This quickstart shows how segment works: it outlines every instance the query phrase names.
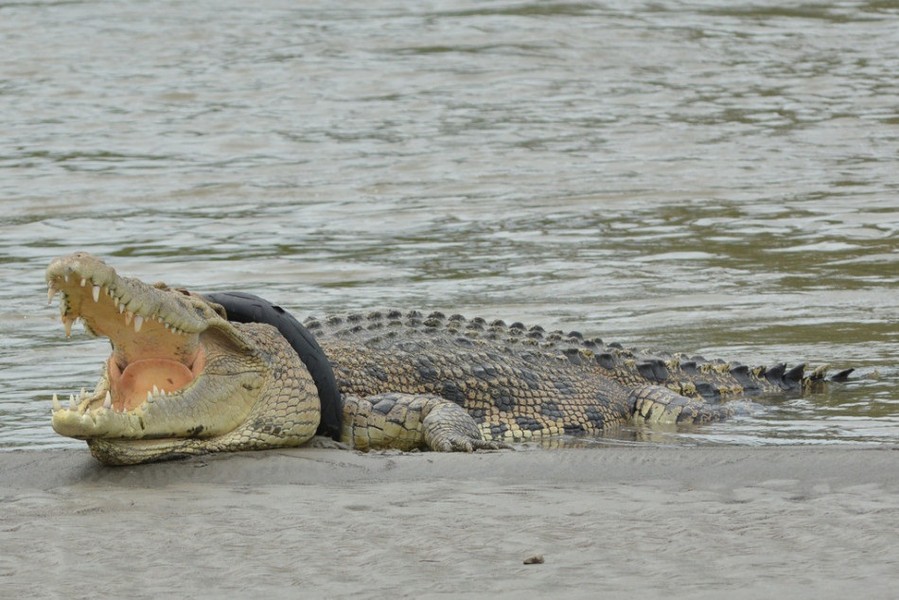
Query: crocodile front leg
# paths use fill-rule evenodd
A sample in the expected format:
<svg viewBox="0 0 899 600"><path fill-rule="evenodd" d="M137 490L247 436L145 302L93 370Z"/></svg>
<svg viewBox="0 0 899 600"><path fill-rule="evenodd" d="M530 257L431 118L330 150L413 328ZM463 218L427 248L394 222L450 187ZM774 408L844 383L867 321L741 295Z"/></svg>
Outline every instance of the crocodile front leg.
<svg viewBox="0 0 899 600"><path fill-rule="evenodd" d="M364 398L350 395L344 397L344 415L341 441L359 450L394 448L399 450L428 449L439 451L462 451L469 452L479 449L501 449L510 447L502 442L484 440L473 418L461 407L442 397L426 394L385 393Z"/></svg>

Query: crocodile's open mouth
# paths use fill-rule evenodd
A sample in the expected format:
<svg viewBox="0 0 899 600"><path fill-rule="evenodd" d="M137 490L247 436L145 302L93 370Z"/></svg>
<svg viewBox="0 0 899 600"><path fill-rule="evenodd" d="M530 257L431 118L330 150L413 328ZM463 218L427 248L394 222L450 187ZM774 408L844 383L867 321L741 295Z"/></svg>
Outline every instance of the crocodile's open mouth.
<svg viewBox="0 0 899 600"><path fill-rule="evenodd" d="M70 397L70 403L89 409L103 408L121 412L135 410L154 398L178 393L193 382L203 369L205 357L199 333L186 331L166 319L166 315L151 312L151 307L130 304L126 291L119 291L84 274L73 272L49 279L48 301L61 292L61 317L68 337L74 324L80 317L88 333L109 338L112 346L112 352L106 364L105 379L91 395L83 391L77 399L73 393Z"/></svg>
<svg viewBox="0 0 899 600"><path fill-rule="evenodd" d="M112 350L95 390L69 395L67 407L54 394L53 405L53 426L60 433L74 437L165 437L210 434L210 421L200 428L187 426L189 419L177 418L191 403L185 399L207 376L207 338L216 334L209 329L211 308L188 293L170 289L163 284L148 285L135 279L118 276L112 267L89 255L80 253L52 262L47 271L48 301L61 293L60 312L67 337L71 334L73 324L80 319L89 333L110 339Z"/></svg>
<svg viewBox="0 0 899 600"><path fill-rule="evenodd" d="M67 404L54 395L52 425L56 433L90 441L103 440L121 447L141 445L144 449L160 442L224 436L246 421L262 384L265 365L255 357L245 335L223 317L221 308L190 292L170 288L163 284L148 285L137 279L119 276L114 269L87 253L78 253L52 261L46 272L49 299L61 293L60 312L67 336L79 318L89 333L108 338L113 348L94 390L70 395Z"/></svg>

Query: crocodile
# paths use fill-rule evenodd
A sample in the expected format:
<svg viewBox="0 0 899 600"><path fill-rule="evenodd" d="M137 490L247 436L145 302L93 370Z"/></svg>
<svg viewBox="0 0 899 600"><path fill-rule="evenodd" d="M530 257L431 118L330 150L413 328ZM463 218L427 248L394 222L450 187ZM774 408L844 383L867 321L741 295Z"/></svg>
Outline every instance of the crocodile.
<svg viewBox="0 0 899 600"><path fill-rule="evenodd" d="M86 441L92 455L104 464L136 464L214 452L296 447L319 434L361 451L383 448L457 451L509 448L512 443L577 435L601 435L629 423L689 424L722 420L747 409L749 394L811 388L847 376L851 369L827 378L827 367L806 371L805 365L757 367L685 355L641 352L574 332L547 331L540 327L430 312L387 310L306 319L302 324L281 308L249 294L205 294L122 276L96 256L81 252L53 260L46 270L49 303L59 293L61 318L67 338L79 318L88 334L108 338L113 348L94 389L70 395L67 402L52 398L52 428L59 434Z"/></svg>

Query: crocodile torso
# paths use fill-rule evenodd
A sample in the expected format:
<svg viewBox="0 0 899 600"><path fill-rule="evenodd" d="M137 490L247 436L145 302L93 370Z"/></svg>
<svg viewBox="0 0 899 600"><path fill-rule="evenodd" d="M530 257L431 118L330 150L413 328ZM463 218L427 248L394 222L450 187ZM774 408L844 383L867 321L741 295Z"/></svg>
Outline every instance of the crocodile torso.
<svg viewBox="0 0 899 600"><path fill-rule="evenodd" d="M431 312L390 310L306 319L305 326L314 333L333 366L340 391L346 395L365 397L392 392L436 395L460 405L473 417L484 439L520 441L570 434L599 434L633 420L695 423L722 419L745 408L745 403L730 400L760 393L770 393L813 386L824 379L824 368L807 374L802 364L788 371L784 365L751 368L744 365L680 354L650 353L583 336L580 332L549 331L523 324ZM676 413L650 401L639 405L633 391L639 388L657 394L646 398L673 400L685 397ZM657 386L673 393L667 394L647 386Z"/></svg>
<svg viewBox="0 0 899 600"><path fill-rule="evenodd" d="M452 450L507 447L508 443L570 435L597 435L626 423L698 423L723 419L744 408L747 394L807 388L824 382L825 368L806 373L803 367L753 367L683 355L640 352L573 332L547 332L540 327L414 311L386 311L306 319L303 336L314 336L337 384L340 424L334 436L356 449L382 448ZM297 446L311 439L322 420L321 383L288 341L283 328L244 318L235 323L223 306L201 295L121 277L99 259L81 253L53 261L47 274L51 297L62 291L61 316L68 332L76 318L83 319L86 331L109 338L114 349L95 391L71 398L67 408L54 399L53 427L61 434L86 440L95 457L109 464L145 462L208 452ZM275 319L287 313L260 300Z"/></svg>

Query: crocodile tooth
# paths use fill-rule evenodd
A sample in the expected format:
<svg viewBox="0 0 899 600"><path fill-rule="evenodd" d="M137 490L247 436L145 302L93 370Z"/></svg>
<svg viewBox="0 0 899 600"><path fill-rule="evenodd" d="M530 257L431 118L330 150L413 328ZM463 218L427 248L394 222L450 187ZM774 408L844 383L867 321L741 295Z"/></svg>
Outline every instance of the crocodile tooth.
<svg viewBox="0 0 899 600"><path fill-rule="evenodd" d="M75 410L77 407L77 405L73 394L70 394L69 402L69 406L70 410Z"/></svg>
<svg viewBox="0 0 899 600"><path fill-rule="evenodd" d="M154 395L159 395L159 389L155 384L152 389L153 396Z"/></svg>
<svg viewBox="0 0 899 600"><path fill-rule="evenodd" d="M120 314L124 313L125 309L125 305L119 301L118 308L119 314Z"/></svg>
<svg viewBox="0 0 899 600"><path fill-rule="evenodd" d="M92 296L95 303L99 302L100 290L100 286L96 285L95 284L92 288Z"/></svg>
<svg viewBox="0 0 899 600"><path fill-rule="evenodd" d="M58 399L58 397L56 393L53 394L52 403L52 411L55 412L61 410L62 407Z"/></svg>
<svg viewBox="0 0 899 600"><path fill-rule="evenodd" d="M130 311L126 311L125 314L125 321L126 325L130 325L131 324L134 317L134 314Z"/></svg>
<svg viewBox="0 0 899 600"><path fill-rule="evenodd" d="M71 337L71 332L72 326L76 320L76 318L68 317L63 316L62 320L64 325L66 337Z"/></svg>
<svg viewBox="0 0 899 600"><path fill-rule="evenodd" d="M139 333L140 330L142 326L144 320L142 316L138 315L137 314L134 318L134 329L135 333Z"/></svg>
<svg viewBox="0 0 899 600"><path fill-rule="evenodd" d="M147 394L147 398L146 402L148 402L152 401L153 397L153 393L150 391L148 391Z"/></svg>
<svg viewBox="0 0 899 600"><path fill-rule="evenodd" d="M51 283L48 288L48 305L52 303L52 301L55 296L59 291L57 288L55 288Z"/></svg>
<svg viewBox="0 0 899 600"><path fill-rule="evenodd" d="M82 278L80 284L81 287L85 287L87 282L86 278Z"/></svg>
<svg viewBox="0 0 899 600"><path fill-rule="evenodd" d="M111 408L112 404L112 402L111 395L109 391L107 391L105 397L105 399L103 405L103 409L107 409Z"/></svg>

